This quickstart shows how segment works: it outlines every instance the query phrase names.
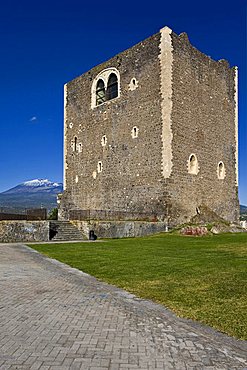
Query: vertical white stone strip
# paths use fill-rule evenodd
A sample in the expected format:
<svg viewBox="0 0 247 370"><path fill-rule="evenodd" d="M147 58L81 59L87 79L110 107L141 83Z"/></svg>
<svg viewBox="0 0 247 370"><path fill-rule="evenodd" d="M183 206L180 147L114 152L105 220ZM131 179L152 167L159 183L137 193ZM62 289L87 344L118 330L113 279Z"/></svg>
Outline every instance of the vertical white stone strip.
<svg viewBox="0 0 247 370"><path fill-rule="evenodd" d="M162 125L162 142L163 146L162 153L162 174L164 178L169 178L171 174L172 170L172 124L171 120L172 106L172 74L173 54L173 50L171 36L172 31L169 27L165 27L160 30L161 35L160 48L160 53L159 55L161 71L161 103Z"/></svg>
<svg viewBox="0 0 247 370"><path fill-rule="evenodd" d="M65 191L66 189L66 177L67 159L67 84L65 84L64 87L64 154L63 175L63 185Z"/></svg>
<svg viewBox="0 0 247 370"><path fill-rule="evenodd" d="M238 185L238 67L235 67L235 94L234 98L235 102L235 146L236 144L235 151L235 164L236 178L235 182L237 187Z"/></svg>

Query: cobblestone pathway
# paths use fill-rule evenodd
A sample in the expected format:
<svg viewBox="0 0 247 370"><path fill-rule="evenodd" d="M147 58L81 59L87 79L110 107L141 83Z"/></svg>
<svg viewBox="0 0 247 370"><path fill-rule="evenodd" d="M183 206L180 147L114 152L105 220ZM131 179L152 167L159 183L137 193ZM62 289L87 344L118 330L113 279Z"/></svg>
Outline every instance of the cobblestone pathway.
<svg viewBox="0 0 247 370"><path fill-rule="evenodd" d="M192 322L179 319L170 312L158 305L136 298L117 288L104 284L89 276L62 264L48 259L24 246L0 244L0 369L64 370L69 369L111 370L130 369L188 369L247 369L247 343L235 340Z"/></svg>

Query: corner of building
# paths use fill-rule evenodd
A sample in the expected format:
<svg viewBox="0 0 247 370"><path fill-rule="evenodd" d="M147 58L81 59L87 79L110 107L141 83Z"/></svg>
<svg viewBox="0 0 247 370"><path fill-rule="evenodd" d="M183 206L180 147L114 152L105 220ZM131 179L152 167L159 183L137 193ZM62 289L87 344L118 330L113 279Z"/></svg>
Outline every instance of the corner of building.
<svg viewBox="0 0 247 370"><path fill-rule="evenodd" d="M173 54L173 49L171 36L172 30L166 26L159 31L161 35L159 49L160 47L159 61L160 59L160 83L161 105L162 127L161 140L162 138L162 162L161 164L162 176L166 179L170 177L172 170L172 161L173 157L172 152L172 140L173 136L172 131L172 122L171 118L172 110L172 76Z"/></svg>

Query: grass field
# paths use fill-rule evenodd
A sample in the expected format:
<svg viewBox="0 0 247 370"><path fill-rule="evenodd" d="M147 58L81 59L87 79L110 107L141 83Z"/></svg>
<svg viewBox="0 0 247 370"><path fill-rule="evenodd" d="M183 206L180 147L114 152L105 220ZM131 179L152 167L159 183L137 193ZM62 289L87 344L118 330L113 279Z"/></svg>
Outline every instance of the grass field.
<svg viewBox="0 0 247 370"><path fill-rule="evenodd" d="M247 340L247 232L237 234L226 234L203 237L193 237L165 234L143 238L106 240L98 243L29 245L38 251L90 274L103 281L113 284L137 295L160 303L176 312L179 316L194 319L211 326L230 335Z"/></svg>

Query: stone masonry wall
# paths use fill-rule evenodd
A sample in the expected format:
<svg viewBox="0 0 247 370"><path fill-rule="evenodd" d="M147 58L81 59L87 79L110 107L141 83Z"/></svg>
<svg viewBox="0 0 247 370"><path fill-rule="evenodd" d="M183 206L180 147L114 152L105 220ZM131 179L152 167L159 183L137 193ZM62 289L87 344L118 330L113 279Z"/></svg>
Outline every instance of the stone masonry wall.
<svg viewBox="0 0 247 370"><path fill-rule="evenodd" d="M234 68L230 68L226 61L215 61L199 51L190 44L186 34L177 35L172 33L173 56L172 77L172 130L173 134L172 147L173 164L171 176L167 184L167 190L172 200L171 214L170 218L172 223L182 223L187 221L200 210L200 206L204 205L226 220L238 222L239 216L238 190L236 185L235 156L236 147L235 128L235 111L236 105L234 100L235 88L234 82L235 74ZM188 173L188 161L191 153L196 154L199 166L199 171L197 175ZM217 166L220 161L224 161L225 169L225 179L219 179L217 175Z"/></svg>
<svg viewBox="0 0 247 370"><path fill-rule="evenodd" d="M65 88L65 178L66 188L61 199L59 214L60 218L68 218L71 210L90 210L144 214L157 215L160 221L169 221L169 227L189 221L201 209L209 209L228 221L237 222L239 214L238 192L236 174L237 162L236 139L236 71L225 61L215 61L199 51L190 44L186 34L177 35L165 26L160 32L96 67L67 84ZM120 78L120 96L93 108L91 98L92 84L98 74L106 68L117 68ZM188 173L189 158L191 154L197 155L198 163L198 174ZM223 179L218 178L217 170L220 162L224 162L225 174ZM138 137L132 138L131 131L135 125L138 129ZM102 172L96 172L99 160L102 164ZM106 145L102 147L102 138L105 134L107 140ZM136 79L136 86L131 85L132 78ZM73 149L75 136L77 140L77 147Z"/></svg>
<svg viewBox="0 0 247 370"><path fill-rule="evenodd" d="M159 52L160 35L159 33L125 51L67 84L65 108L65 121L66 143L65 154L66 190L62 199L60 215L66 215L66 207L73 209L85 209L108 210L151 213L159 213L163 215L166 211L164 190L160 184L161 174L162 149L161 134L162 124L160 110L160 68L158 56ZM91 90L92 82L99 72L109 67L116 67L120 74L120 97L113 99L91 109ZM81 152L72 150L74 136L81 145ZM135 125L139 130L137 138L132 138L131 131ZM98 160L102 162L103 169L101 173L96 172ZM129 87L133 77L137 81L135 90ZM101 141L103 135L107 136L107 145L103 147ZM95 170L97 177L92 177Z"/></svg>
<svg viewBox="0 0 247 370"><path fill-rule="evenodd" d="M89 230L94 230L94 232L98 238L112 238L135 237L139 237L161 232L167 231L167 227L166 223L162 222L153 222L131 221L73 221L73 223L88 239Z"/></svg>
<svg viewBox="0 0 247 370"><path fill-rule="evenodd" d="M49 221L0 221L0 242L28 242L45 241L49 241Z"/></svg>

